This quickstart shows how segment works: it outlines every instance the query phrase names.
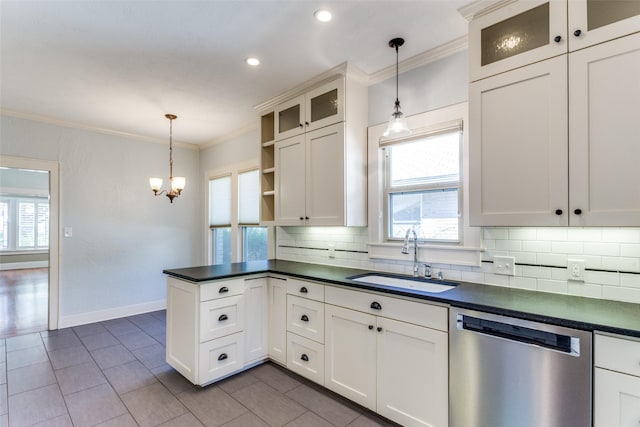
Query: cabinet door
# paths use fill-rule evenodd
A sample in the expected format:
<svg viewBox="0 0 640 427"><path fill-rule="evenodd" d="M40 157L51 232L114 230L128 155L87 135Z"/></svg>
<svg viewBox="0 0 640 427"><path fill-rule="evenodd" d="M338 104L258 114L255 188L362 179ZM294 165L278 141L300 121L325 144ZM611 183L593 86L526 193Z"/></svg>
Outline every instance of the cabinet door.
<svg viewBox="0 0 640 427"><path fill-rule="evenodd" d="M286 301L287 281L283 279L273 278L268 278L268 285L269 338L269 357L286 366L287 351L286 353L286 333L287 313Z"/></svg>
<svg viewBox="0 0 640 427"><path fill-rule="evenodd" d="M640 79L640 33L629 36L569 54L570 80L569 102L570 138L570 211L572 225L589 226L640 226L640 145L638 141L640 133Z"/></svg>
<svg viewBox="0 0 640 427"><path fill-rule="evenodd" d="M324 370L325 366L324 351L324 346L318 342L307 339L290 332L287 332L287 352L288 356L287 363L287 368L319 384L324 385Z"/></svg>
<svg viewBox="0 0 640 427"><path fill-rule="evenodd" d="M556 56L567 52L566 33L567 6L565 0L520 0L471 21L469 28L470 80L475 81L493 75Z"/></svg>
<svg viewBox="0 0 640 427"><path fill-rule="evenodd" d="M474 226L564 226L568 225L567 203L568 199L567 146L568 119L567 106L567 56L561 56L470 84L470 223Z"/></svg>
<svg viewBox="0 0 640 427"><path fill-rule="evenodd" d="M306 216L305 209L305 141L304 134L287 140L276 142L276 224L281 226L286 225L303 225Z"/></svg>
<svg viewBox="0 0 640 427"><path fill-rule="evenodd" d="M306 115L305 126L307 132L326 126L344 121L345 117L344 110L344 77L341 77L308 92L305 97L306 101L305 110Z"/></svg>
<svg viewBox="0 0 640 427"><path fill-rule="evenodd" d="M331 305L325 305L325 387L336 392L361 405L375 411L376 407L376 316Z"/></svg>
<svg viewBox="0 0 640 427"><path fill-rule="evenodd" d="M265 278L249 279L245 281L245 328L244 332L245 336L245 363L251 363L265 358L268 353L268 332L267 328L269 316L268 315L268 290L266 277Z"/></svg>
<svg viewBox="0 0 640 427"><path fill-rule="evenodd" d="M304 124L305 112L304 114L305 96L300 96L291 100L278 105L275 111L275 136L276 140L284 139L301 134L305 131Z"/></svg>
<svg viewBox="0 0 640 427"><path fill-rule="evenodd" d="M378 318L377 349L377 412L382 415L404 426L423 426L444 427L448 426L448 333L384 318Z"/></svg>
<svg viewBox="0 0 640 427"><path fill-rule="evenodd" d="M344 123L339 123L306 134L306 168L307 172L306 191L306 215L308 219L307 225L332 225L339 226L345 224L345 196L344 153Z"/></svg>
<svg viewBox="0 0 640 427"><path fill-rule="evenodd" d="M631 376L599 368L595 368L594 391L594 427L620 427L640 425L640 377Z"/></svg>
<svg viewBox="0 0 640 427"><path fill-rule="evenodd" d="M569 50L573 51L640 31L640 1L634 0L569 0L568 5Z"/></svg>

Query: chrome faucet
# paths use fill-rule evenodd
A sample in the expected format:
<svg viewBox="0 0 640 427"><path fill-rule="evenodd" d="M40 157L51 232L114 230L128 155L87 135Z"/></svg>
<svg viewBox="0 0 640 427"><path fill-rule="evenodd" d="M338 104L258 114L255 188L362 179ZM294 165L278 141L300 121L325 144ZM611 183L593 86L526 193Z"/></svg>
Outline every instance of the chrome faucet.
<svg viewBox="0 0 640 427"><path fill-rule="evenodd" d="M415 231L412 227L411 229L407 230L405 237L404 242L401 253L404 254L409 254L409 236L411 232L413 234L414 248L413 276L418 278L419 274L419 269L417 256L418 248L418 239Z"/></svg>

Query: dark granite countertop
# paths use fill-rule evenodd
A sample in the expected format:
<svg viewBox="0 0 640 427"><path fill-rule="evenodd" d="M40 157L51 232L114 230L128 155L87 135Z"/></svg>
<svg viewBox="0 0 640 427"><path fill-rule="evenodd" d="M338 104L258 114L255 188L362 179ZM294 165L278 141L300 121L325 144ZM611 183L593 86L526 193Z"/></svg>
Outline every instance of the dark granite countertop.
<svg viewBox="0 0 640 427"><path fill-rule="evenodd" d="M503 287L462 282L454 289L441 293L432 293L358 282L345 278L371 271L358 269L280 260L272 260L164 270L164 274L195 283L261 273L278 273L289 276L343 286L377 291L443 303L456 307L465 308L590 331L596 330L632 336L640 338L640 304L613 301L515 289Z"/></svg>

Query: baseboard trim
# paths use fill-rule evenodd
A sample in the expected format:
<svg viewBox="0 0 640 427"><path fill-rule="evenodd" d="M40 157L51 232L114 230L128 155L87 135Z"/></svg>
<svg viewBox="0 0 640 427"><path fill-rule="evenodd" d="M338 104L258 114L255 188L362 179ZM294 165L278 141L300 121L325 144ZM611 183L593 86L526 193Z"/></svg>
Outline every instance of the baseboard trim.
<svg viewBox="0 0 640 427"><path fill-rule="evenodd" d="M31 262L22 262L4 263L0 263L0 270L13 270L20 269L41 268L48 267L49 265L48 261L33 261Z"/></svg>
<svg viewBox="0 0 640 427"><path fill-rule="evenodd" d="M166 309L166 299L165 299L136 304L102 310L65 316L60 316L58 324L59 328L64 328L76 326L124 317Z"/></svg>

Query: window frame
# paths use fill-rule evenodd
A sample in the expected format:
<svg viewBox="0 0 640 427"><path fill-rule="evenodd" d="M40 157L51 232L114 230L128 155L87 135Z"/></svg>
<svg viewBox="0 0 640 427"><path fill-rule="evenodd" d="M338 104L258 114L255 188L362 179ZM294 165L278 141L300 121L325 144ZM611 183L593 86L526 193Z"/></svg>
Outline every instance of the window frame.
<svg viewBox="0 0 640 427"><path fill-rule="evenodd" d="M231 262L243 262L244 247L243 249L244 228L247 226L252 227L260 225L258 224L243 224L239 222L239 175L243 173L255 170L260 170L258 160L230 165L216 170L209 171L205 173L205 216L205 225L207 232L205 248L205 258L211 266L215 259L215 246L214 229L231 228ZM231 224L218 225L212 226L210 223L210 198L209 181L224 177L231 176ZM272 227L267 227L267 259L272 258L273 248L273 234Z"/></svg>
<svg viewBox="0 0 640 427"><path fill-rule="evenodd" d="M421 129L434 127L457 120L462 122L462 143L459 196L460 226L460 243L420 242L418 261L434 264L449 264L471 266L480 266L482 253L481 240L481 228L469 226L469 180L468 101L406 117L410 129L417 131ZM413 261L413 254L407 255L401 253L402 241L385 241L384 200L384 181L385 177L383 153L380 147L380 142L388 123L368 127L368 247L370 260L400 261Z"/></svg>
<svg viewBox="0 0 640 427"><path fill-rule="evenodd" d="M49 196L26 196L9 194L0 198L0 203L7 205L8 220L7 229L7 234L8 240L6 248L0 248L0 253L47 253L50 249L51 211L51 204ZM34 246L20 246L20 203L29 203L33 204L34 210L33 234ZM40 232L38 230L39 224L38 219L39 213L39 206L46 205L48 212L48 217L46 234L47 236L47 246L38 246Z"/></svg>
<svg viewBox="0 0 640 427"><path fill-rule="evenodd" d="M423 243L438 244L452 244L459 245L463 240L463 224L461 211L461 207L463 203L461 187L462 183L463 153L463 130L452 129L433 135L428 134L415 136L415 135L400 139L394 144L390 144L379 149L382 151L384 177L383 196L383 202L384 242L394 242L403 241L405 238L395 238L390 235L391 225L390 196L393 194L416 193L423 193L435 190L446 190L455 189L457 192L457 226L458 228L457 239L453 240L447 239L431 239L419 238L419 242ZM391 164L389 151L395 145L414 142L422 140L427 140L431 137L435 137L451 133L458 133L458 162L458 179L436 183L432 183L418 184L394 187L391 186Z"/></svg>

